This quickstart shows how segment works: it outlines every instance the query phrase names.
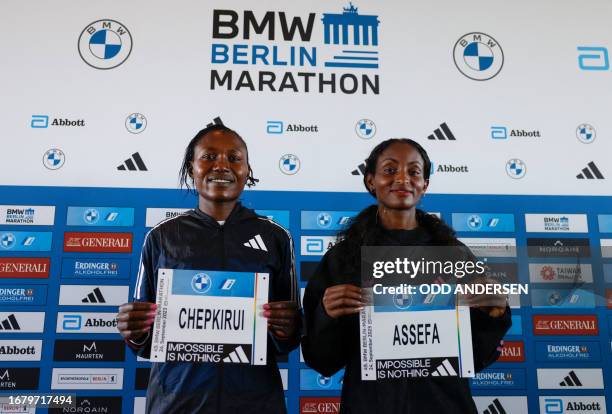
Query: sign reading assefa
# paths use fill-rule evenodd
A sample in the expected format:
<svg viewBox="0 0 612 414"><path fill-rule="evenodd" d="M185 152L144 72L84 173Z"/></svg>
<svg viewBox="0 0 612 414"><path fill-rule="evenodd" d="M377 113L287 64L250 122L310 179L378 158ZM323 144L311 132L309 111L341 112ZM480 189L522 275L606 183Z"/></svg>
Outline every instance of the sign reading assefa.
<svg viewBox="0 0 612 414"><path fill-rule="evenodd" d="M159 269L157 289L157 311L153 332L151 362L193 362L236 363L258 365L266 365L267 337L267 321L262 315L261 308L268 300L269 274L265 273L231 272L220 271Z"/></svg>
<svg viewBox="0 0 612 414"><path fill-rule="evenodd" d="M369 380L441 377L474 377L474 372L469 307L464 307L430 310L415 310L408 306L398 306L394 309L390 306L367 306L360 312L361 372L362 380ZM400 302L403 298L395 297L393 302Z"/></svg>

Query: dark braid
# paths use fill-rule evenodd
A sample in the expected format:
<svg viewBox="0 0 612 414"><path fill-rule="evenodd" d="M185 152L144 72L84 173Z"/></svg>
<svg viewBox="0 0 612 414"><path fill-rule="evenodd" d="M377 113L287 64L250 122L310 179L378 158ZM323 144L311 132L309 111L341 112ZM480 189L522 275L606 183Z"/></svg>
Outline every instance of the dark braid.
<svg viewBox="0 0 612 414"><path fill-rule="evenodd" d="M246 149L247 159L248 173L246 185L249 187L255 186L259 179L254 178L252 169L248 159L248 148L243 138L235 131L222 124L212 124L201 130L191 139L186 149L182 165L179 172L179 180L181 188L186 187L188 191L196 192L190 185L192 182L192 163L196 146L201 139L209 133L216 131L220 131L234 134L239 139Z"/></svg>
<svg viewBox="0 0 612 414"><path fill-rule="evenodd" d="M379 239L381 227L378 223L378 205L374 204L363 209L353 220L352 225L338 233L340 259L344 264L346 269L351 273L360 272L360 266L361 246L374 245ZM428 180L431 173L431 162L425 149L419 144L411 139L401 138L394 138L382 142L373 149L366 161L363 181L367 191L375 197L374 193L368 188L366 181L368 175L374 175L378 159L384 150L394 143L403 143L413 146L420 154L424 162L424 178ZM438 218L416 208L416 218L419 225L427 230L432 237L434 245L458 245L454 230Z"/></svg>

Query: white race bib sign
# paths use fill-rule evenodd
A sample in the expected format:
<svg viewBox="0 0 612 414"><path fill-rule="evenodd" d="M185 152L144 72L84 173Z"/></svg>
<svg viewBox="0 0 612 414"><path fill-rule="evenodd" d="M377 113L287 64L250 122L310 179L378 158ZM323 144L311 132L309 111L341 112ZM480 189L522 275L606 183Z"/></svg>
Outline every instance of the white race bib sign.
<svg viewBox="0 0 612 414"><path fill-rule="evenodd" d="M374 305L366 306L360 314L361 367L362 380L374 380L440 377L474 377L474 370L469 307L451 307L411 306L408 295L395 295L385 300L374 295Z"/></svg>
<svg viewBox="0 0 612 414"><path fill-rule="evenodd" d="M154 362L185 362L234 363L257 365L265 365L267 360L267 320L262 315L262 307L268 300L269 275L265 273L231 272L220 271L159 269L157 289L157 312L154 325L150 360Z"/></svg>

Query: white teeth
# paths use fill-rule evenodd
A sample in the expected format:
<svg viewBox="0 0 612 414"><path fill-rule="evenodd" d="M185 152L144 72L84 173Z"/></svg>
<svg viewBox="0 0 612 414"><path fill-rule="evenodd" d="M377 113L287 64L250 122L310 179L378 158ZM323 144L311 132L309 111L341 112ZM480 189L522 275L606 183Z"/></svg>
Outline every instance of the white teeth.
<svg viewBox="0 0 612 414"><path fill-rule="evenodd" d="M230 181L229 180L219 179L213 179L210 181L218 183L230 183Z"/></svg>

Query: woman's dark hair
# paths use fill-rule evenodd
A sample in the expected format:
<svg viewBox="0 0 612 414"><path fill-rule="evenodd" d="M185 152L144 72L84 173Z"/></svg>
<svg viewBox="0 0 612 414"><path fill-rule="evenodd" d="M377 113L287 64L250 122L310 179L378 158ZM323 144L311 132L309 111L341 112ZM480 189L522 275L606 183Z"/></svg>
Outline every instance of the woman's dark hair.
<svg viewBox="0 0 612 414"><path fill-rule="evenodd" d="M381 227L378 223L378 205L374 204L362 210L353 220L350 226L338 233L339 247L341 251L339 256L344 263L348 271L352 273L360 271L361 246L375 245L379 239ZM390 146L397 143L402 143L410 145L418 151L424 162L423 176L427 181L431 174L431 162L427 153L423 147L415 141L407 138L393 138L381 142L372 150L365 163L364 177L363 182L368 192L375 197L375 193L367 187L367 176L375 175L377 162L381 154ZM419 225L427 230L432 237L434 245L456 245L457 241L454 230L449 227L440 219L417 208L416 218Z"/></svg>
<svg viewBox="0 0 612 414"><path fill-rule="evenodd" d="M235 131L221 124L212 124L201 130L191 139L186 149L182 165L180 169L179 176L180 184L181 188L186 187L188 191L195 191L189 184L193 182L192 177L192 163L194 156L195 147L202 138L209 133L216 131L220 131L234 134L239 139L246 149L247 155L248 176L246 185L249 187L255 186L259 179L254 178L252 169L248 160L248 148L243 138Z"/></svg>

